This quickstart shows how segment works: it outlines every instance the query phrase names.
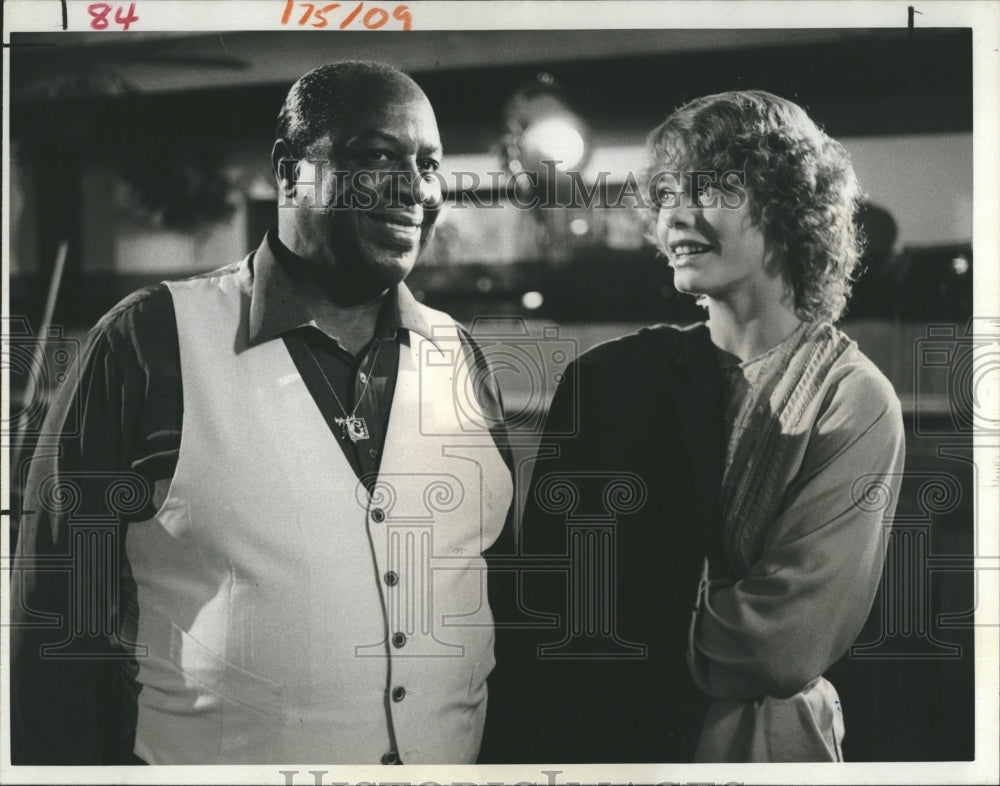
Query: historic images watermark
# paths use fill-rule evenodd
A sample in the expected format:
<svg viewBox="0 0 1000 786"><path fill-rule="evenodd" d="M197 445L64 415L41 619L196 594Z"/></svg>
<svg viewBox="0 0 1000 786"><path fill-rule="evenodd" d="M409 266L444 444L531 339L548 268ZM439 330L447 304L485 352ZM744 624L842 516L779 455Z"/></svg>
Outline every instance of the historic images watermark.
<svg viewBox="0 0 1000 786"><path fill-rule="evenodd" d="M410 170L342 170L321 159L282 159L279 163L279 177L295 184L296 194L282 193L278 208L294 208L307 205L316 209L341 210L404 209L408 201L414 199L428 209L438 209L447 201L459 208L495 209L507 206L528 210L561 208L586 209L646 209L692 207L737 210L747 202L746 173L740 170L692 170L660 169L639 173L628 171L615 189L607 188L614 173L602 171L586 176L580 171L562 171L557 160L543 160L541 170L520 170L515 172L455 170L447 174L438 169Z"/></svg>
<svg viewBox="0 0 1000 786"><path fill-rule="evenodd" d="M79 383L79 369L76 363L81 347L81 341L66 335L62 325L50 325L41 336L36 333L25 316L9 316L2 320L0 364L8 372L13 387L15 380L23 382L22 395L13 397L6 417L0 417L0 436L13 439L15 446L19 441L34 440L56 435L46 433L44 422L50 390L58 385ZM79 422L79 402L73 401L61 433L76 434Z"/></svg>
<svg viewBox="0 0 1000 786"><path fill-rule="evenodd" d="M309 770L287 769L277 771L283 779L281 783L287 786L477 786L474 782L466 781L439 782L435 781L411 781L395 780L350 782L326 780L330 770ZM560 781L559 777L564 771L557 769L539 770L540 779L533 781L519 781L516 786L581 786L579 781ZM730 781L725 784L705 781L690 782L678 781L662 781L655 786L743 786L743 782ZM483 786L505 786L503 781L487 781ZM593 782L596 786L612 786L610 781ZM625 782L618 781L619 786L625 786ZM633 786L630 780L626 786Z"/></svg>
<svg viewBox="0 0 1000 786"><path fill-rule="evenodd" d="M449 335L425 342L420 354L420 371L429 371L442 364L452 367L453 389L447 405L455 410L452 418L430 417L442 398L424 390L426 376L421 373L420 426L422 435L450 440L480 436L483 450L492 444L490 432L506 425L511 442L538 440L544 424L542 412L560 384L576 403L575 378L565 373L578 354L578 345L555 328L536 336L522 320L497 325L488 320L474 332L487 364L468 358L460 337ZM535 502L548 513L566 518L567 536L565 553L536 560L512 554L508 568L523 573L551 572L567 577L567 585L581 590L563 597L562 615L568 638L551 642L538 655L545 658L601 657L613 659L645 656L645 642L623 641L617 631L615 605L617 520L643 506L648 492L642 479L627 473L550 473L541 456ZM956 513L969 500L956 473L908 468L901 476L911 487L912 503L883 524L887 543L884 589L875 607L878 625L850 648L852 659L957 659L965 655L960 641L949 639L947 631L973 627L973 616L939 608L930 589L940 575L972 574L978 586L981 571L997 569L994 556L977 553L939 553L930 546L934 518ZM16 517L36 512L68 516L73 534L66 554L43 561L14 557L7 564L13 582L21 581L27 570L52 570L69 575L70 617L62 622L64 639L46 648L46 659L95 658L85 645L94 637L120 638L115 612L120 600L121 524L146 509L153 494L143 476L133 472L66 472L43 478L30 496L20 499ZM480 497L481 490L448 473L384 476L371 492L359 482L357 504L378 509L385 519L387 563L411 565L398 579L398 601L386 607L391 628L408 636L407 657L453 656L449 627L468 623L433 614L436 578L453 569L454 556L435 549L433 525L456 508ZM975 434L988 439L998 434L995 408L988 394L998 367L998 319L978 318L968 325L931 325L914 346L915 425L918 435L962 441ZM13 372L35 378L34 394L2 424L8 433L27 433L33 443L47 438L38 412L45 388L74 378L79 344L55 329L44 343L20 320L6 330L4 362ZM481 405L487 368L516 380L525 393L524 408L501 420ZM859 475L851 491L853 504L872 512L890 509L890 482L883 475ZM122 650L100 656L145 658L144 643L119 641ZM580 499L603 499L601 516L579 515ZM382 654L383 641L358 641L358 658ZM29 626L58 627L54 620L29 614ZM24 487L31 456L20 463L19 484ZM941 403L922 397L929 391L944 392ZM478 461L478 450L466 445L469 461ZM566 428L571 435L577 426L575 413Z"/></svg>

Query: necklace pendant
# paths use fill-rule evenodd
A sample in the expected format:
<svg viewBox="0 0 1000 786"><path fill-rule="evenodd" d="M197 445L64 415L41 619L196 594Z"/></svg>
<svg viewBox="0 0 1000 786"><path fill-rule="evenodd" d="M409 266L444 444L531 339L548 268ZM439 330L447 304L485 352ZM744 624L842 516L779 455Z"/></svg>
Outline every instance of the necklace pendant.
<svg viewBox="0 0 1000 786"><path fill-rule="evenodd" d="M368 429L367 424L364 418L351 415L343 418L335 418L335 422L343 429L344 434L350 438L352 442L356 442L369 439L370 435Z"/></svg>

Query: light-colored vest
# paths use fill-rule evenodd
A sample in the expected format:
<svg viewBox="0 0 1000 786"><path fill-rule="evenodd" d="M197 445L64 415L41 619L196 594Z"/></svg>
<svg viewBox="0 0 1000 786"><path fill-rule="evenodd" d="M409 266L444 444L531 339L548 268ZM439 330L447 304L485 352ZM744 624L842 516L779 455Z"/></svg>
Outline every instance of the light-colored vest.
<svg viewBox="0 0 1000 786"><path fill-rule="evenodd" d="M469 374L453 320L440 312L425 311L441 338L431 342L415 334L400 349L398 376L378 479L372 495L359 482L279 339L248 348L246 334L251 279L246 259L237 268L170 285L178 329L184 403L183 430L178 464L165 500L154 518L128 527L127 546L139 600L137 755L150 763L377 763L392 749L406 763L471 763L477 756L486 708L486 679L494 665L492 618L486 595L486 569L481 553L499 537L512 496L511 476L487 430L475 400L459 382Z"/></svg>

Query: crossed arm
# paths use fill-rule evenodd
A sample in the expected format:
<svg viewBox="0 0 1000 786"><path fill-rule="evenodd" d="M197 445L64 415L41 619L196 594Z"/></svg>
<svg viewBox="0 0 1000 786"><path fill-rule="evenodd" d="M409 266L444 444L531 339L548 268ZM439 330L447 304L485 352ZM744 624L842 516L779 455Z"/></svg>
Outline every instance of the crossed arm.
<svg viewBox="0 0 1000 786"><path fill-rule="evenodd" d="M745 699L761 695L788 697L825 672L848 649L866 621L881 574L888 534L900 486L904 454L904 434L898 401L885 381L863 377L843 380L812 428L802 464L788 490L782 510L765 535L761 555L744 578L712 577L701 590L688 661L698 686L714 698ZM862 496L864 484L873 483L867 499Z"/></svg>

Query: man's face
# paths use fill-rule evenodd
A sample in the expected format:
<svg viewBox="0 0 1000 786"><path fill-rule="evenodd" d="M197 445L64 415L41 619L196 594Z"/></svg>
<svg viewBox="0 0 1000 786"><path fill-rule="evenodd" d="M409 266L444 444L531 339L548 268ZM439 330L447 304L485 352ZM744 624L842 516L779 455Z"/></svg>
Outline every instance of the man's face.
<svg viewBox="0 0 1000 786"><path fill-rule="evenodd" d="M384 85L352 103L339 127L314 143L298 171L297 205L281 208L295 211L296 253L321 265L346 284L363 290L392 288L410 273L422 248L429 240L440 200L435 198L432 209L419 202L420 193L432 193L438 181L434 178L423 184L419 176L439 169L441 145L434 113L427 98L414 86L402 83Z"/></svg>

